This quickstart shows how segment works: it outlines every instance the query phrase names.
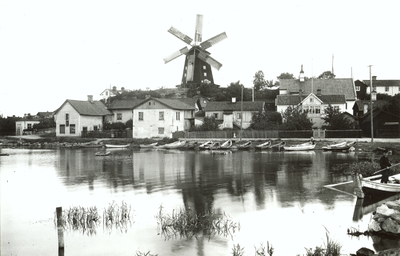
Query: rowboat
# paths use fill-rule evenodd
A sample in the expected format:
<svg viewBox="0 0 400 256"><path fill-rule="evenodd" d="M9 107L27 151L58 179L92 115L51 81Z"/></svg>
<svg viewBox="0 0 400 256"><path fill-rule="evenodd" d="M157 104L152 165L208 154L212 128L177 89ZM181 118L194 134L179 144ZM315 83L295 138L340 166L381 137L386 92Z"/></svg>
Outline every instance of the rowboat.
<svg viewBox="0 0 400 256"><path fill-rule="evenodd" d="M322 147L323 150L337 151L338 150L349 150L349 149L357 144L357 142L345 142L347 141L339 143L333 144L332 144L325 146Z"/></svg>
<svg viewBox="0 0 400 256"><path fill-rule="evenodd" d="M262 150L262 149L266 149L271 147L272 143L271 141L269 141L262 143L263 144L256 145L255 149Z"/></svg>
<svg viewBox="0 0 400 256"><path fill-rule="evenodd" d="M165 145L165 148L170 149L175 149L183 147L186 143L186 141L175 141L177 142L170 143Z"/></svg>
<svg viewBox="0 0 400 256"><path fill-rule="evenodd" d="M117 145L115 144L106 144L104 145L108 148L126 148L130 146L130 144Z"/></svg>
<svg viewBox="0 0 400 256"><path fill-rule="evenodd" d="M302 151L311 150L315 148L316 144L315 144L311 142L309 142L305 143L296 145L287 146L283 146L284 150L291 151Z"/></svg>
<svg viewBox="0 0 400 256"><path fill-rule="evenodd" d="M270 148L275 148L280 149L281 148L286 144L285 141L280 141L282 142L279 142L270 146Z"/></svg>
<svg viewBox="0 0 400 256"><path fill-rule="evenodd" d="M210 147L213 143L212 141L208 141L204 143L199 146L199 149L202 150L209 149Z"/></svg>
<svg viewBox="0 0 400 256"><path fill-rule="evenodd" d="M185 149L195 149L197 145L197 144L196 140L195 142L190 142L186 143L185 147L187 148Z"/></svg>
<svg viewBox="0 0 400 256"><path fill-rule="evenodd" d="M82 147L87 148L98 148L104 146L100 144L82 144Z"/></svg>
<svg viewBox="0 0 400 256"><path fill-rule="evenodd" d="M109 151L102 152L100 151L101 152L97 152L96 151L95 156L106 156L111 154L111 152Z"/></svg>
<svg viewBox="0 0 400 256"><path fill-rule="evenodd" d="M220 149L229 149L231 148L233 144L232 140L227 140L227 141L223 143L220 145Z"/></svg>
<svg viewBox="0 0 400 256"><path fill-rule="evenodd" d="M216 150L221 149L221 145L220 142L215 142L211 145L210 145L208 149L212 150Z"/></svg>
<svg viewBox="0 0 400 256"><path fill-rule="evenodd" d="M153 142L155 143L145 144L140 144L139 147L142 148L155 148L153 147L157 146L158 142Z"/></svg>
<svg viewBox="0 0 400 256"><path fill-rule="evenodd" d="M247 141L247 142L239 144L237 146L238 149L243 150L250 149L251 145L252 147L252 143L251 141Z"/></svg>
<svg viewBox="0 0 400 256"><path fill-rule="evenodd" d="M379 174L380 175L370 176L372 177L361 178L361 184L364 194L370 197L385 197L392 196L396 194L400 193L400 174L396 174L391 176L389 176L389 182L387 183L381 183L381 175Z"/></svg>

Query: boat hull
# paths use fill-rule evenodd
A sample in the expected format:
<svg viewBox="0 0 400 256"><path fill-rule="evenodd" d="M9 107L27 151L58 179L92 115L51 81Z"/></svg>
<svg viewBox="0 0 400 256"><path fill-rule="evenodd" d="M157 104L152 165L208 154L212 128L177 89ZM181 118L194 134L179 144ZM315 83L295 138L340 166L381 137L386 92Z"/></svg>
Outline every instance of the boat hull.
<svg viewBox="0 0 400 256"><path fill-rule="evenodd" d="M125 148L129 147L129 144L123 145L118 145L106 144L105 146L108 148Z"/></svg>
<svg viewBox="0 0 400 256"><path fill-rule="evenodd" d="M289 151L305 151L314 149L316 145L314 144L309 144L311 145L306 145L284 146L284 150Z"/></svg>
<svg viewBox="0 0 400 256"><path fill-rule="evenodd" d="M392 179L396 180L396 182L390 181L387 183L381 183L379 177L374 179L369 178L365 178L361 179L361 181L362 189L365 195L369 197L386 197L395 195L400 193L400 183L397 182L400 178L400 174L395 175L389 177Z"/></svg>

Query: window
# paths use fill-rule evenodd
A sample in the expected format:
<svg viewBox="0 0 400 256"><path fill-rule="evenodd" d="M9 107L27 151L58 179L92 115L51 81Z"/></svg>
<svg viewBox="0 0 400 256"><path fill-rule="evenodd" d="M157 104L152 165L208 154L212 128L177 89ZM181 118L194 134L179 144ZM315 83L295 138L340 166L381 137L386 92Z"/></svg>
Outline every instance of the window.
<svg viewBox="0 0 400 256"><path fill-rule="evenodd" d="M208 76L207 75L206 71L205 73L204 71L204 77Z"/></svg>
<svg viewBox="0 0 400 256"><path fill-rule="evenodd" d="M388 92L389 90L389 86L385 86L385 92Z"/></svg>
<svg viewBox="0 0 400 256"><path fill-rule="evenodd" d="M313 102L313 98L310 98L310 102Z"/></svg>
<svg viewBox="0 0 400 256"><path fill-rule="evenodd" d="M164 127L159 127L158 130L158 134L164 134Z"/></svg>
<svg viewBox="0 0 400 256"><path fill-rule="evenodd" d="M180 120L180 112L176 112L176 120Z"/></svg>
<svg viewBox="0 0 400 256"><path fill-rule="evenodd" d="M237 113L237 119L241 119L242 117L241 113Z"/></svg>
<svg viewBox="0 0 400 256"><path fill-rule="evenodd" d="M161 111L159 113L159 120L164 120L164 113L165 112Z"/></svg>
<svg viewBox="0 0 400 256"><path fill-rule="evenodd" d="M61 133L59 134L65 134L65 125L60 125L60 127L58 128L60 128L59 132Z"/></svg>
<svg viewBox="0 0 400 256"><path fill-rule="evenodd" d="M214 113L214 118L217 119L218 117L218 113Z"/></svg>
<svg viewBox="0 0 400 256"><path fill-rule="evenodd" d="M98 126L95 126L93 127L95 132L96 131L98 130Z"/></svg>
<svg viewBox="0 0 400 256"><path fill-rule="evenodd" d="M68 128L69 124L69 121L66 121L66 125Z"/></svg>
<svg viewBox="0 0 400 256"><path fill-rule="evenodd" d="M145 120L144 119L144 113L142 112L137 113L140 114L138 116L138 120L141 121Z"/></svg>
<svg viewBox="0 0 400 256"><path fill-rule="evenodd" d="M320 108L318 107L315 108L315 113L318 114L320 114Z"/></svg>
<svg viewBox="0 0 400 256"><path fill-rule="evenodd" d="M27 124L27 129L32 129L32 124L28 123L30 124Z"/></svg>
<svg viewBox="0 0 400 256"><path fill-rule="evenodd" d="M122 113L117 113L117 120L122 120Z"/></svg>
<svg viewBox="0 0 400 256"><path fill-rule="evenodd" d="M203 70L206 70L206 66L204 64L203 66Z"/></svg>
<svg viewBox="0 0 400 256"><path fill-rule="evenodd" d="M75 134L75 130L76 132L75 128L75 124L71 124L70 127L70 134Z"/></svg>
<svg viewBox="0 0 400 256"><path fill-rule="evenodd" d="M360 86L355 86L356 91L360 91Z"/></svg>
<svg viewBox="0 0 400 256"><path fill-rule="evenodd" d="M68 121L69 121L69 114L67 114L69 113L65 114L65 120Z"/></svg>
<svg viewBox="0 0 400 256"><path fill-rule="evenodd" d="M149 105L151 105L151 102L149 102Z"/></svg>

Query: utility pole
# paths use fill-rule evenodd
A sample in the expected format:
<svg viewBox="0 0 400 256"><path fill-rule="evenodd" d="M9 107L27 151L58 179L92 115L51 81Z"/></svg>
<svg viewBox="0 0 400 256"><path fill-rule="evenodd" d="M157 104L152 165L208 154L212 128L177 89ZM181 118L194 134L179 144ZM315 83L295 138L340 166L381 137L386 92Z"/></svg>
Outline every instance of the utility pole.
<svg viewBox="0 0 400 256"><path fill-rule="evenodd" d="M243 87L244 87L242 84L241 89L241 125L240 138L240 142L242 139L242 132L243 116Z"/></svg>
<svg viewBox="0 0 400 256"><path fill-rule="evenodd" d="M373 142L373 136L374 138L373 131L373 114L372 97L372 80L371 69L372 65L369 65L370 82L370 109L371 107L370 112L370 120L371 124L370 122L371 128L371 142Z"/></svg>

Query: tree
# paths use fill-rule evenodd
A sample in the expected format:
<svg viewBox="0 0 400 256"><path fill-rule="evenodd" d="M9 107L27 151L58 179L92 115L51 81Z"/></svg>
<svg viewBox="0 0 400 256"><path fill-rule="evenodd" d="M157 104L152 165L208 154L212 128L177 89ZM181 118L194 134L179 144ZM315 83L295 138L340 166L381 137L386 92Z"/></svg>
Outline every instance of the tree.
<svg viewBox="0 0 400 256"><path fill-rule="evenodd" d="M264 130L277 129L282 122L282 116L277 112L266 112L262 113L261 112L253 114L250 126L251 129L258 130Z"/></svg>
<svg viewBox="0 0 400 256"><path fill-rule="evenodd" d="M321 118L326 122L324 123L328 124L323 128L326 128L330 130L344 130L353 129L354 127L354 122L347 118L344 114L340 112L339 108L336 108L332 107L329 103L329 105L325 110L325 116Z"/></svg>
<svg viewBox="0 0 400 256"><path fill-rule="evenodd" d="M281 126L282 131L283 130L308 130L312 129L313 124L307 116L307 112L302 110L298 108L291 107L289 106L282 115L284 120Z"/></svg>
<svg viewBox="0 0 400 256"><path fill-rule="evenodd" d="M230 100L234 97L236 97L237 101L241 101L242 91L243 88L243 101L247 101L251 100L252 96L252 94L251 89L246 89L240 82L240 81L235 82L237 83L230 83L230 85L226 88L225 93L225 98L220 100Z"/></svg>
<svg viewBox="0 0 400 256"><path fill-rule="evenodd" d="M218 124L215 119L214 117L204 117L204 121L202 125L193 127L190 129L193 131L214 131L219 130Z"/></svg>
<svg viewBox="0 0 400 256"><path fill-rule="evenodd" d="M265 80L263 71L259 70L261 71L256 72L254 76L253 82L254 86L254 90L257 92L263 89L266 85L266 80Z"/></svg>
<svg viewBox="0 0 400 256"><path fill-rule="evenodd" d="M335 78L336 75L334 74L330 71L324 71L320 76L319 74L318 79L331 79Z"/></svg>
<svg viewBox="0 0 400 256"><path fill-rule="evenodd" d="M278 79L295 79L294 75L290 73L286 72L285 73L281 73L277 78Z"/></svg>

